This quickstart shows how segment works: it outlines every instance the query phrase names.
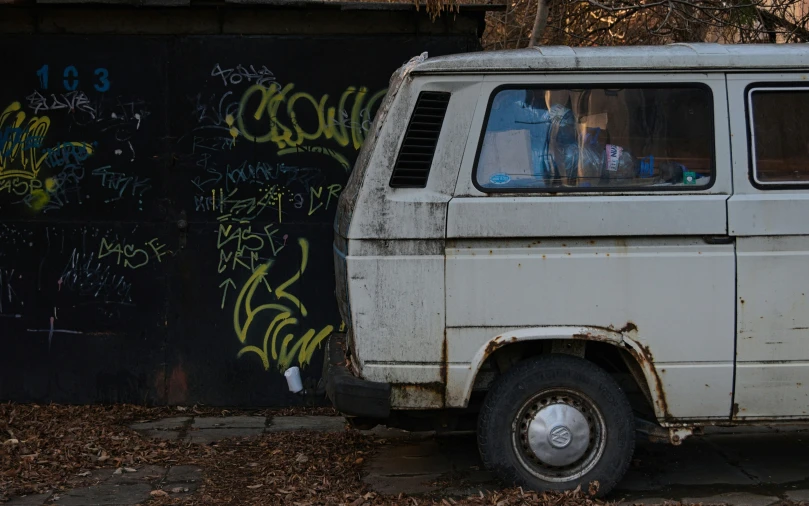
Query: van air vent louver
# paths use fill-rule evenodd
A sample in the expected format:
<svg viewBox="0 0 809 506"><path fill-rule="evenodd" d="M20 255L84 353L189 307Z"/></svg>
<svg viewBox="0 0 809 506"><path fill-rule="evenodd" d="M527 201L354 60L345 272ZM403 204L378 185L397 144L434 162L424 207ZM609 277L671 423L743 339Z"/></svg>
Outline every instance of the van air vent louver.
<svg viewBox="0 0 809 506"><path fill-rule="evenodd" d="M419 96L394 167L390 183L390 187L405 188L422 188L426 186L437 142L446 113L451 93L439 92L421 92Z"/></svg>

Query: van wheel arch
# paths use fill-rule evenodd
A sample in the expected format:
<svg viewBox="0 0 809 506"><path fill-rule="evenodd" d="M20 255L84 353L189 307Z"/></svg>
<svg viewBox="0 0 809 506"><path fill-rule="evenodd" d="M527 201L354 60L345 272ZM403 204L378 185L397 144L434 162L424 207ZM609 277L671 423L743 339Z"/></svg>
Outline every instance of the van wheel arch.
<svg viewBox="0 0 809 506"><path fill-rule="evenodd" d="M603 369L617 381L626 392L633 410L638 416L652 421L656 420L654 401L648 381L643 373L643 368L636 355L628 351L627 347L612 342L596 341L580 339L540 339L515 342L498 348L487 357L478 369L474 383L474 391L488 390L499 376L503 375L512 367L521 362L545 355L569 355L578 357L588 361Z"/></svg>

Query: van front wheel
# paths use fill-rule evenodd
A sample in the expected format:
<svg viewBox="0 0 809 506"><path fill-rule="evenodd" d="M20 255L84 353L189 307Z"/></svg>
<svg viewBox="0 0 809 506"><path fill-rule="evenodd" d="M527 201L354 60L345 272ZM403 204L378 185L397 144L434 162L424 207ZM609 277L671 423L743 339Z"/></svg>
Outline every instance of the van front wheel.
<svg viewBox="0 0 809 506"><path fill-rule="evenodd" d="M585 492L592 482L598 482L598 495L603 496L615 486L627 470L634 450L634 422L632 410L626 397L614 379L602 369L583 359L566 355L544 355L518 363L496 380L486 397L478 421L478 445L485 466L506 482L536 490L571 490L580 485Z"/></svg>

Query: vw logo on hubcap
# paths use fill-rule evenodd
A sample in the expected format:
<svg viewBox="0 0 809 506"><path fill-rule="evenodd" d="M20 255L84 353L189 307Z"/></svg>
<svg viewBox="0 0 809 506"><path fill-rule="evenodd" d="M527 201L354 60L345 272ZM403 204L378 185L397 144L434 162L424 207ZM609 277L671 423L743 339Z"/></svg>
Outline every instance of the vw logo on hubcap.
<svg viewBox="0 0 809 506"><path fill-rule="evenodd" d="M568 428L562 425L560 425L555 427L549 432L548 439L550 443L554 448L561 449L566 447L570 444L572 439L570 431Z"/></svg>

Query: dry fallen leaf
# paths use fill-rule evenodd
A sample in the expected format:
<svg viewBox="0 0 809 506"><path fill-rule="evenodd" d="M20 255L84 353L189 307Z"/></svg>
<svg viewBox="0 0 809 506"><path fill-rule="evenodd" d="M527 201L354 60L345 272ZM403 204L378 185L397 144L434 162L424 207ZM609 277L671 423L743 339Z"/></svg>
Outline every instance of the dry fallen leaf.
<svg viewBox="0 0 809 506"><path fill-rule="evenodd" d="M250 485L246 487L249 489L257 489L263 486L263 484L254 484L256 485Z"/></svg>
<svg viewBox="0 0 809 506"><path fill-rule="evenodd" d="M153 497L165 497L169 495L166 491L158 489L156 490L152 490L149 494Z"/></svg>

